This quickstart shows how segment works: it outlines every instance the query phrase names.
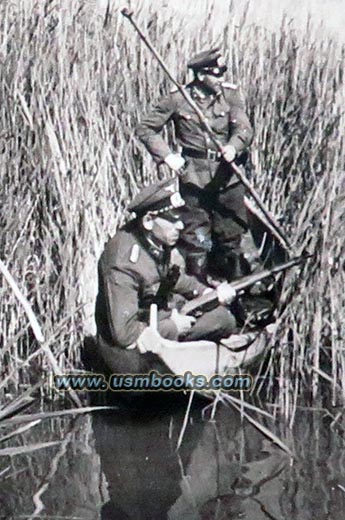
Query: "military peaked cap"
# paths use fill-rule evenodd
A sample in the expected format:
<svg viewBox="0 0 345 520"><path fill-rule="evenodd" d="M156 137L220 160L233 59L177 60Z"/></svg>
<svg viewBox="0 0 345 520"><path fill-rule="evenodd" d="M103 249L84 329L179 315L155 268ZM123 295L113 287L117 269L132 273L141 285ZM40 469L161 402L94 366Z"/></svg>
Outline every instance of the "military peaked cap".
<svg viewBox="0 0 345 520"><path fill-rule="evenodd" d="M185 202L182 198L178 189L178 179L167 179L143 188L135 197L128 207L129 211L134 213L134 218L141 217L149 213L149 214L154 215L165 214L164 217L169 215L174 218L178 216L176 210L181 207L184 206Z"/></svg>
<svg viewBox="0 0 345 520"><path fill-rule="evenodd" d="M187 63L187 67L195 71L195 72L203 70L205 72L213 74L223 74L227 69L221 52L219 47L207 50L201 52L197 54Z"/></svg>

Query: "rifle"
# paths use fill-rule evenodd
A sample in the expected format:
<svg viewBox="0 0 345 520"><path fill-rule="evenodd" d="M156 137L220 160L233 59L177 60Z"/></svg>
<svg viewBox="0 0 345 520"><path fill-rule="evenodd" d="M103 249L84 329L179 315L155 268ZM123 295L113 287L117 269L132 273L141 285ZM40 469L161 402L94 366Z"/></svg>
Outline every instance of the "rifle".
<svg viewBox="0 0 345 520"><path fill-rule="evenodd" d="M249 288L258 282L265 280L267 278L280 273L292 267L300 264L313 255L308 254L298 257L296 257L284 263L282 263L269 269L265 269L259 272L245 276L231 283L231 286L238 292ZM208 293L193 299L185 304L180 311L181 314L190 315L200 310L207 305L218 300L217 290L213 290Z"/></svg>
<svg viewBox="0 0 345 520"><path fill-rule="evenodd" d="M174 77L171 73L161 57L150 41L144 34L133 19L133 11L128 8L123 8L121 12L124 17L128 19L144 43L155 57L161 67L178 90L197 115L202 128L207 134L219 153L223 155L223 147L219 140L215 136L213 131L203 113L186 90ZM244 186L247 191L252 197L270 224L276 232L284 248L291 248L291 245L288 239L271 213L266 208L259 195L242 172L240 168L232 161L231 166L235 174L239 180Z"/></svg>

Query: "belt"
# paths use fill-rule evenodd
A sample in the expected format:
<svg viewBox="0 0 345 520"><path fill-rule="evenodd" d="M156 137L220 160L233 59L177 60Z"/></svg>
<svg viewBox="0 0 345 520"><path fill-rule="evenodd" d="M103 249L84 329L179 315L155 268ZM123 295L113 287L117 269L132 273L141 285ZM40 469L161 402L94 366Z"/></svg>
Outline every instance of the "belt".
<svg viewBox="0 0 345 520"><path fill-rule="evenodd" d="M194 158L207 159L213 161L220 161L222 157L221 153L215 150L210 149L202 150L198 150L187 148L183 148L182 153L183 156L188 157Z"/></svg>

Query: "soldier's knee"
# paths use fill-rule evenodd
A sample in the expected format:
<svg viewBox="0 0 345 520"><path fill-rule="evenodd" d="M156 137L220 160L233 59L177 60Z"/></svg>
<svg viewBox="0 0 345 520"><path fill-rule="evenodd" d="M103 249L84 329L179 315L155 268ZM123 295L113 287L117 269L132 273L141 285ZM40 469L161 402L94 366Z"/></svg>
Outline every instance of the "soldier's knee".
<svg viewBox="0 0 345 520"><path fill-rule="evenodd" d="M206 254L211 250L213 245L211 235L208 229L199 225L198 227L194 228L186 228L182 231L181 236L181 240L185 245L184 249L190 253L201 254Z"/></svg>

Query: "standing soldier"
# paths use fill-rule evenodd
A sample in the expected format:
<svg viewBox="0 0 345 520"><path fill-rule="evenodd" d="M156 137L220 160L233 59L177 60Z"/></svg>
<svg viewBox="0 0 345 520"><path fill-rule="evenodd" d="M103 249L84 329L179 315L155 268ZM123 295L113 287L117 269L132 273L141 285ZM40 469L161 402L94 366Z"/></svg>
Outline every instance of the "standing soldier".
<svg viewBox="0 0 345 520"><path fill-rule="evenodd" d="M227 69L225 62L218 48L199 53L189 61L188 66L194 73L194 80L185 87L194 101L202 111L216 136L223 146L222 155L218 152L207 134L202 128L197 115L177 89L172 89L169 95L161 99L149 114L145 116L137 129L137 134L158 165L164 163L177 173L185 166L181 179L180 191L186 203L182 216L185 227L182 236L182 246L186 255L187 271L205 282L207 271L207 263L211 250L219 275L230 280L249 272L249 266L241 250L241 237L248 228L246 210L244 204L244 187L231 168L232 161L242 168L246 160L248 147L252 140L253 132L245 110L244 102L237 86L223 81ZM159 133L169 121L173 121L178 141L182 148L182 154L173 152Z"/></svg>

